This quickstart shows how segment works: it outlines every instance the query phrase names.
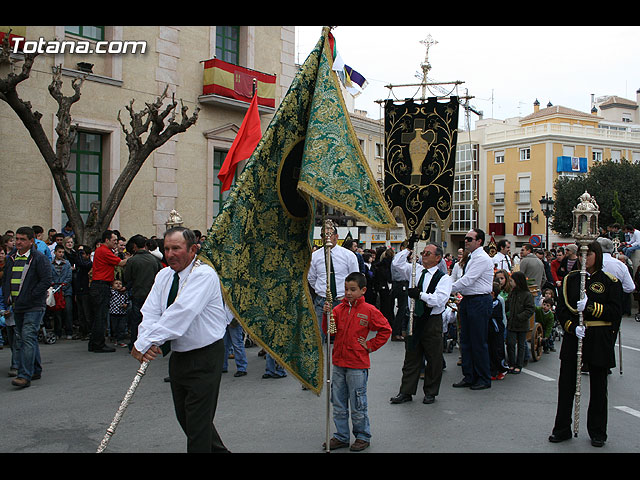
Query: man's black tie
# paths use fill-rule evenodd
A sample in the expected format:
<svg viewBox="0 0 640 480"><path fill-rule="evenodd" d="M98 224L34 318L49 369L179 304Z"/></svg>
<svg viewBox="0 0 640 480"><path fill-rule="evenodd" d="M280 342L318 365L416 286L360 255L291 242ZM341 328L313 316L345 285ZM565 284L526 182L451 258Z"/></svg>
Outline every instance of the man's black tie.
<svg viewBox="0 0 640 480"><path fill-rule="evenodd" d="M336 300L337 295L337 291L335 275L331 254L330 255L330 277L329 284L330 290L332 297L332 301L335 302ZM326 254L326 249L325 251L325 256Z"/></svg>
<svg viewBox="0 0 640 480"><path fill-rule="evenodd" d="M167 308L175 301L179 288L179 276L178 272L174 272L173 281L171 287L168 297L167 304ZM165 357L171 350L170 341L166 341L161 347L162 352Z"/></svg>

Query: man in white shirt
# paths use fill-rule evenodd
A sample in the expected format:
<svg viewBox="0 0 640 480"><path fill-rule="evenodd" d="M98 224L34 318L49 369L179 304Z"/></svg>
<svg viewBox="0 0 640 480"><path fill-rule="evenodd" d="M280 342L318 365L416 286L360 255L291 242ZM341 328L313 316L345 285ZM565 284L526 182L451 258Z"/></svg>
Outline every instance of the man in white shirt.
<svg viewBox="0 0 640 480"><path fill-rule="evenodd" d="M626 296L635 290L635 284L626 264L617 259L612 257L612 253L614 250L614 245L612 241L605 237L598 237L597 240L601 245L603 253L603 263L602 270L615 276L622 284L622 290L624 295ZM624 308L625 303L623 298L622 303Z"/></svg>
<svg viewBox="0 0 640 480"><path fill-rule="evenodd" d="M498 269L502 269L511 272L511 268L510 249L511 242L505 239L501 239L497 244L498 252L492 257L494 265Z"/></svg>
<svg viewBox="0 0 640 480"><path fill-rule="evenodd" d="M351 272L360 272L358 260L354 252L347 249L337 244L338 238L337 228L332 225L332 232L329 240L332 246L330 252L332 270L332 274L329 279L329 285L332 292L333 302L332 308L338 305L344 296L345 279ZM314 302L314 307L323 342L325 341L326 336L322 331L322 322L323 310L327 294L327 273L325 255L325 248L321 247L312 254L310 267L307 278L310 285L316 295ZM324 242L325 225L322 228L322 237ZM333 277L334 281L330 279Z"/></svg>
<svg viewBox="0 0 640 480"><path fill-rule="evenodd" d="M625 225L623 229L625 236L628 236L629 241L624 243L622 248L623 252L627 257L631 258L632 253L640 248L640 231L636 229L631 225Z"/></svg>
<svg viewBox="0 0 640 480"><path fill-rule="evenodd" d="M392 405L411 401L412 396L416 394L423 357L426 361L423 389L424 395L423 403L430 404L434 402L439 390L442 377L443 363L442 353L443 349L443 328L442 315L450 295L452 282L449 275L441 271L438 266L443 256L443 250L436 244L427 244L421 253L422 265L416 265L416 287L409 288L408 293L409 297L415 299L413 335L406 339L404 363L402 369L402 378L399 395L390 399ZM413 266L405 261L404 264L411 270ZM397 254L402 255L406 250Z"/></svg>
<svg viewBox="0 0 640 480"><path fill-rule="evenodd" d="M166 231L164 239L165 256L169 267L160 270L141 310L143 319L138 330L138 337L130 354L141 362L154 360L170 344L172 353L169 360L169 374L174 405L178 421L187 436L187 452L202 452L227 451L213 424L225 352L223 339L227 326L234 317L224 302L219 278L214 268L195 259L198 250L197 241L192 231L182 227L177 227Z"/></svg>
<svg viewBox="0 0 640 480"><path fill-rule="evenodd" d="M471 229L465 237L465 247L470 253L464 269L464 274L460 279L453 283L451 290L455 293L460 293L463 297L459 307L460 323L460 339L463 379L452 385L457 388L469 387L475 391L491 387L490 361L488 347L488 322L490 318L492 309L492 298L491 294L493 286L494 267L491 257L485 252L483 246L486 234L480 229Z"/></svg>

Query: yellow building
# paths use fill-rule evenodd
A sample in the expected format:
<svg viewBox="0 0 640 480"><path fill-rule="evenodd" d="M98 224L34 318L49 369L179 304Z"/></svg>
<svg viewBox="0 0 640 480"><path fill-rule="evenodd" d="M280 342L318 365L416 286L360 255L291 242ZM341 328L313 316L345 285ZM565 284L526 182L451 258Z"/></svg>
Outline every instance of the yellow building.
<svg viewBox="0 0 640 480"><path fill-rule="evenodd" d="M46 51L37 57L30 78L18 86L20 95L42 114L41 123L51 142L55 145L56 103L47 92L54 66L61 65L65 95L71 94L71 80L86 75L80 100L72 106L71 114L80 131L68 172L80 210L86 216L91 201L104 200L127 161L129 152L117 114L127 126L130 120L126 109L132 100L134 110L139 111L159 96L167 86L178 102L178 119L182 100L190 115L197 106L201 108L196 124L173 138L149 157L129 188L111 224L126 237L139 233L147 236L163 234L170 210L177 209L186 226L204 231L210 226L226 195L221 194L217 173L245 115L250 98L238 99L236 93L243 88L242 79L253 71L273 77L274 83L266 86L258 81L258 95L263 96L262 88L267 88L272 104L259 106L263 132L295 76L295 26L82 26L24 26L20 27L0 27L0 35L10 29L23 38L14 57L20 70L24 52L44 46ZM66 218L49 170L21 122L5 102L0 102L0 227L1 231L35 224L60 231ZM236 70L236 85L233 72L218 82L232 93L212 92L204 88L212 81L205 72L205 62L215 58ZM113 53L83 53L82 45L94 50L100 46ZM0 75L6 75L7 66L1 66ZM137 50L125 50L126 45Z"/></svg>
<svg viewBox="0 0 640 480"><path fill-rule="evenodd" d="M533 113L522 118L499 121L491 119L478 121L474 132L479 153L479 186L478 191L479 207L478 226L497 240L505 237L512 242L512 248L531 241L548 247L572 242L549 231L549 243L545 242L546 234L546 219L540 203L541 198L547 196L552 197L554 182L560 176L584 175L594 162L608 160L619 161L621 157L633 161L640 161L640 125L605 119L594 104L591 114L560 106L549 105L545 108L540 108L536 100ZM459 144L464 141L465 134L459 134ZM626 100L625 109L632 102Z"/></svg>

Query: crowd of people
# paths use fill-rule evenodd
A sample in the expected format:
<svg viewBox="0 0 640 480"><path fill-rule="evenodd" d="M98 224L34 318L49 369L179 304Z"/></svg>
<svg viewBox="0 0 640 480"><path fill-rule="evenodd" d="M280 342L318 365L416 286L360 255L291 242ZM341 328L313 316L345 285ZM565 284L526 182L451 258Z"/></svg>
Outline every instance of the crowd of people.
<svg viewBox="0 0 640 480"><path fill-rule="evenodd" d="M412 259L416 241L405 240L398 251L387 246L363 250L354 239L339 245L336 229L331 237L331 272L327 279L324 247L314 249L307 277L323 341L335 342L333 353L334 383L334 420L338 430L327 449L349 447L349 408L356 440L350 449L358 451L368 447L371 435L366 407L366 385L369 366L368 355L390 340L405 343L405 355L398 394L390 399L391 404L410 402L423 378L424 404L435 403L446 364L443 354L458 346L462 379L451 386L481 391L511 374L520 374L530 357L527 337L535 321L543 326L543 352L555 352L554 331L559 325L574 336L586 333L569 326L577 311L589 311L594 317L606 314L615 325L615 317L631 311L631 293L638 290L628 257L640 244L640 233L631 227L625 227L626 239L614 225L602 234L589 253L599 256L592 273L602 270L617 278L621 293L618 304L610 307L601 297L592 306L567 304L562 279L581 269L577 245L571 244L545 251L525 243L515 255L508 240L500 240L491 257L483 230L470 229L455 257L430 242ZM137 234L125 239L118 231L106 230L93 245L78 245L69 223L60 232L50 229L45 236L41 226L23 227L5 233L0 240L2 344L10 344L12 352L9 374L15 387L24 388L43 374L37 337L43 326L62 339L86 339L89 353L107 353L126 347L139 361L151 360L170 344L178 360L183 352L216 346L212 354L220 374L228 371L230 359L235 359L237 377L247 375L246 344L251 342L212 284L218 276L205 275L211 268L200 269L191 276L202 233L182 228L180 236L157 238ZM214 289L215 303L197 307L210 310L222 328L212 328L208 344L185 347L188 331L179 327L181 307L168 308L182 294L180 302L195 302L200 288ZM559 396L558 418L550 441L567 440L566 403L571 388L567 383ZM611 368L611 357L586 363L582 370L597 369L597 391L606 399L606 374L603 382L601 368ZM177 380L171 376L171 368L182 373L186 366L176 360L169 366L175 402L184 402L191 387L188 382L179 393ZM192 448L226 450L214 427ZM284 378L286 371L263 351L267 361L263 378ZM599 430L591 436L595 444L606 440L606 419L597 421ZM155 282L159 272L169 265L176 275L166 274L167 282ZM338 332L327 332L327 317L333 312ZM355 393L365 396L365 401L353 402ZM193 285L181 293L188 277ZM176 409L181 425L188 423ZM600 394L598 408L601 416L603 399ZM609 281L606 291L618 288ZM217 396L217 385L207 394ZM329 288L333 302L326 301ZM370 330L377 334L367 341Z"/></svg>

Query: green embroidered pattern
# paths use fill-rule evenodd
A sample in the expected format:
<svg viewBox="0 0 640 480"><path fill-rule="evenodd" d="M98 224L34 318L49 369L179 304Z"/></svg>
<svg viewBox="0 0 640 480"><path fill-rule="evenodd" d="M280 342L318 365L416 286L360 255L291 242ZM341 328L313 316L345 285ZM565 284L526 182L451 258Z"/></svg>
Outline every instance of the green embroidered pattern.
<svg viewBox="0 0 640 480"><path fill-rule="evenodd" d="M349 122L330 64L325 57L328 28L324 28L322 36L294 79L280 106L219 214L208 231L198 257L215 268L221 280L225 301L248 334L309 389L318 394L322 389L324 361L319 327L308 286L307 275L310 263L316 198L358 215L373 223L384 224L395 223L367 166L357 165L363 158ZM302 189L302 176L306 183Z"/></svg>

